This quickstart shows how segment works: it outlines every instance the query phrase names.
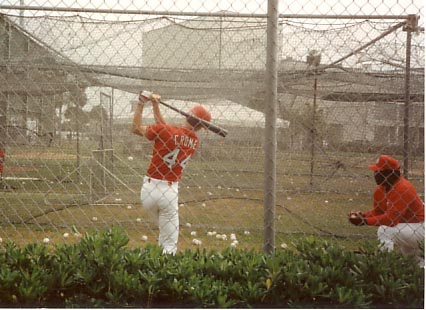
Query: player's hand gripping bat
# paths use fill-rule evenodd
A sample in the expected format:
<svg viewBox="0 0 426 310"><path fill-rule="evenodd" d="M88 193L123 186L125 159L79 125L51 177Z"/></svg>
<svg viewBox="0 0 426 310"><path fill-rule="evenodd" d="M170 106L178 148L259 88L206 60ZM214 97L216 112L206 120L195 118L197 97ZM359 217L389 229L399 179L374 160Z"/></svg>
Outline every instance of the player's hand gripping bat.
<svg viewBox="0 0 426 310"><path fill-rule="evenodd" d="M211 131L223 137L226 137L228 133L227 130L220 127L204 120L197 117L184 111L183 111L160 100L159 103L173 110L190 119L194 119L199 122L206 128ZM141 96L146 97L144 98L150 99L152 93L148 91L143 91L142 93L141 91Z"/></svg>

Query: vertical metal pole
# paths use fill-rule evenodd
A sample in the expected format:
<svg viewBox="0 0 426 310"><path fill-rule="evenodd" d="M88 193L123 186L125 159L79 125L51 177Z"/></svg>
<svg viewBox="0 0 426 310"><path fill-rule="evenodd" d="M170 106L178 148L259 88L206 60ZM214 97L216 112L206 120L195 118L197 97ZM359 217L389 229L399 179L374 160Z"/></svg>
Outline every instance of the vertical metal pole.
<svg viewBox="0 0 426 310"><path fill-rule="evenodd" d="M7 22L6 27L7 44L6 48L6 52L7 62L10 62L11 58L11 41L12 31L10 22ZM9 127L7 126L10 122L10 118L11 113L10 108L10 98L11 96L8 91L5 95L6 97L6 119L5 121L6 135L7 136L9 141ZM6 73L10 74L11 73L11 69L7 66L6 67ZM6 146L7 145L2 146L5 148Z"/></svg>
<svg viewBox="0 0 426 310"><path fill-rule="evenodd" d="M109 132L110 138L110 148L113 149L113 128L114 122L113 124L114 118L114 111L113 107L114 99L114 88L111 88L110 106L110 116L109 114L110 120L110 128Z"/></svg>
<svg viewBox="0 0 426 310"><path fill-rule="evenodd" d="M219 72L222 68L222 40L223 24L222 17L220 17L219 40L219 61L218 59L219 65Z"/></svg>
<svg viewBox="0 0 426 310"><path fill-rule="evenodd" d="M22 95L22 100L24 104L23 118L23 122L22 127L26 129L28 129L28 116L29 112L28 103L28 97L27 93L24 93L23 97ZM25 130L25 135L27 144L28 143L30 143L32 138L32 133L29 132L29 130Z"/></svg>
<svg viewBox="0 0 426 310"><path fill-rule="evenodd" d="M277 100L277 70L278 66L277 62L278 52L278 0L268 0L267 35L266 68L266 83L265 88L266 92L265 101L265 134L264 149L265 153L264 164L264 250L267 254L273 252L275 245L275 222L276 188L276 143L277 145L276 130Z"/></svg>
<svg viewBox="0 0 426 310"><path fill-rule="evenodd" d="M59 95L59 113L58 111L59 117L58 123L59 139L59 146L62 146L62 135L63 125L62 127L63 117L62 113L63 103L65 98L63 93Z"/></svg>
<svg viewBox="0 0 426 310"><path fill-rule="evenodd" d="M314 83L314 93L313 104L312 115L311 136L311 152L310 173L310 185L312 191L313 189L314 166L315 156L315 148L316 128L316 118L317 88L317 69L315 69L314 74L315 74Z"/></svg>
<svg viewBox="0 0 426 310"><path fill-rule="evenodd" d="M408 179L409 162L410 150L410 143L409 139L410 135L409 130L409 122L410 96L410 92L411 54L411 41L412 35L411 31L414 26L413 23L413 18L415 24L416 18L415 16L408 20L407 21L407 26L404 28L407 34L406 39L406 58L405 81L405 93L404 116L404 123L403 146L404 144L403 153L403 173L404 177Z"/></svg>
<svg viewBox="0 0 426 310"><path fill-rule="evenodd" d="M79 183L81 180L81 171L80 169L81 165L80 146L80 126L78 117L77 116L76 125L76 135L77 133L76 140L76 152L77 152L76 156L77 164L77 179Z"/></svg>
<svg viewBox="0 0 426 310"><path fill-rule="evenodd" d="M104 150L105 149L104 144L104 115L103 110L104 112L102 99L101 97L100 102L100 114L101 118L100 127L100 135L99 148L100 150Z"/></svg>
<svg viewBox="0 0 426 310"><path fill-rule="evenodd" d="M20 10L19 13L20 16L19 23L22 28L24 25L24 10ZM20 5L21 7L25 6L24 0L20 0Z"/></svg>
<svg viewBox="0 0 426 310"><path fill-rule="evenodd" d="M114 88L111 88L110 108L110 147L111 151L110 158L107 159L111 160L111 162L110 171L114 173L114 153L113 138L114 114ZM112 190L116 191L115 190L115 179L113 179L112 182Z"/></svg>

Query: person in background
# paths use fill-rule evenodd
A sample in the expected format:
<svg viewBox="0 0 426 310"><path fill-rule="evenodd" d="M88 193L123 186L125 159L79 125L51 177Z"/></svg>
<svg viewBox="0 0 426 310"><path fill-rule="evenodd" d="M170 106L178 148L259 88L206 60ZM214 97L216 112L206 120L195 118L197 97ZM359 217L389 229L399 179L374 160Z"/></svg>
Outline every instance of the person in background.
<svg viewBox="0 0 426 310"><path fill-rule="evenodd" d="M374 178L377 185L374 191L373 198L373 208L367 212L355 211L351 211L348 217L350 223L357 226L365 225L378 226L377 235L382 247L390 251L397 250L403 254L416 256L420 266L424 266L424 256L421 252L420 242L424 240L425 236L424 217L424 203L420 198L416 190L412 184L400 174L400 166L397 160L387 155L381 155L378 159L376 164L368 166L374 173Z"/></svg>
<svg viewBox="0 0 426 310"><path fill-rule="evenodd" d="M200 121L195 118L187 118L181 127L167 124L162 115L159 106L160 95L150 94L148 98L144 92L139 95L139 101L134 114L132 125L132 133L146 138L154 143L151 161L142 185L141 194L142 206L152 216L159 228L159 244L163 249L164 254L176 254L179 231L178 198L178 183L187 164L199 145L199 141L196 134L203 126ZM152 102L155 124L146 126L142 121L142 114L144 105L148 100ZM194 105L188 113L198 118L209 122L212 118L209 112L203 105Z"/></svg>

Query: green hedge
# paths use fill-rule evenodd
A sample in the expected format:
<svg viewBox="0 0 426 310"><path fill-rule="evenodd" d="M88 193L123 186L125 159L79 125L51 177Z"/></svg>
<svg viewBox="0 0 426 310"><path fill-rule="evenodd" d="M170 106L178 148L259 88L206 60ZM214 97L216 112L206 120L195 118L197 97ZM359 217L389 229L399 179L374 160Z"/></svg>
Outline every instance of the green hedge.
<svg viewBox="0 0 426 310"><path fill-rule="evenodd" d="M215 251L189 250L179 253L175 256L162 255L160 247L149 245L145 248L127 249L128 237L118 229L111 229L107 231L87 234L76 244L60 244L51 249L43 244L31 244L21 248L12 243L5 243L0 248L0 307L114 307L197 308L201 307L224 308L298 308L302 307L315 308L424 308L424 271L413 260L394 253L377 251L376 245L367 244L357 252L347 251L336 245L309 237L297 243L294 250L280 250L270 255L253 251L230 249L219 252Z"/></svg>

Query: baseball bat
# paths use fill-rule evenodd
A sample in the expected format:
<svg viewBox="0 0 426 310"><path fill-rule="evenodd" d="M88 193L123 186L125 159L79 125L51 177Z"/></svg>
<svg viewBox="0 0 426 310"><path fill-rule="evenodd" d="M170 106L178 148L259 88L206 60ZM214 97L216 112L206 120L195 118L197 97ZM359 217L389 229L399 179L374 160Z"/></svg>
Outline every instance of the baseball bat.
<svg viewBox="0 0 426 310"><path fill-rule="evenodd" d="M197 117L171 105L166 103L162 101L159 101L160 104L173 110L188 118L197 120L199 122L206 128L211 131L223 137L227 137L228 131L216 125L204 120ZM143 93L142 91L142 96L148 98L152 95L151 94L150 92L144 91Z"/></svg>

